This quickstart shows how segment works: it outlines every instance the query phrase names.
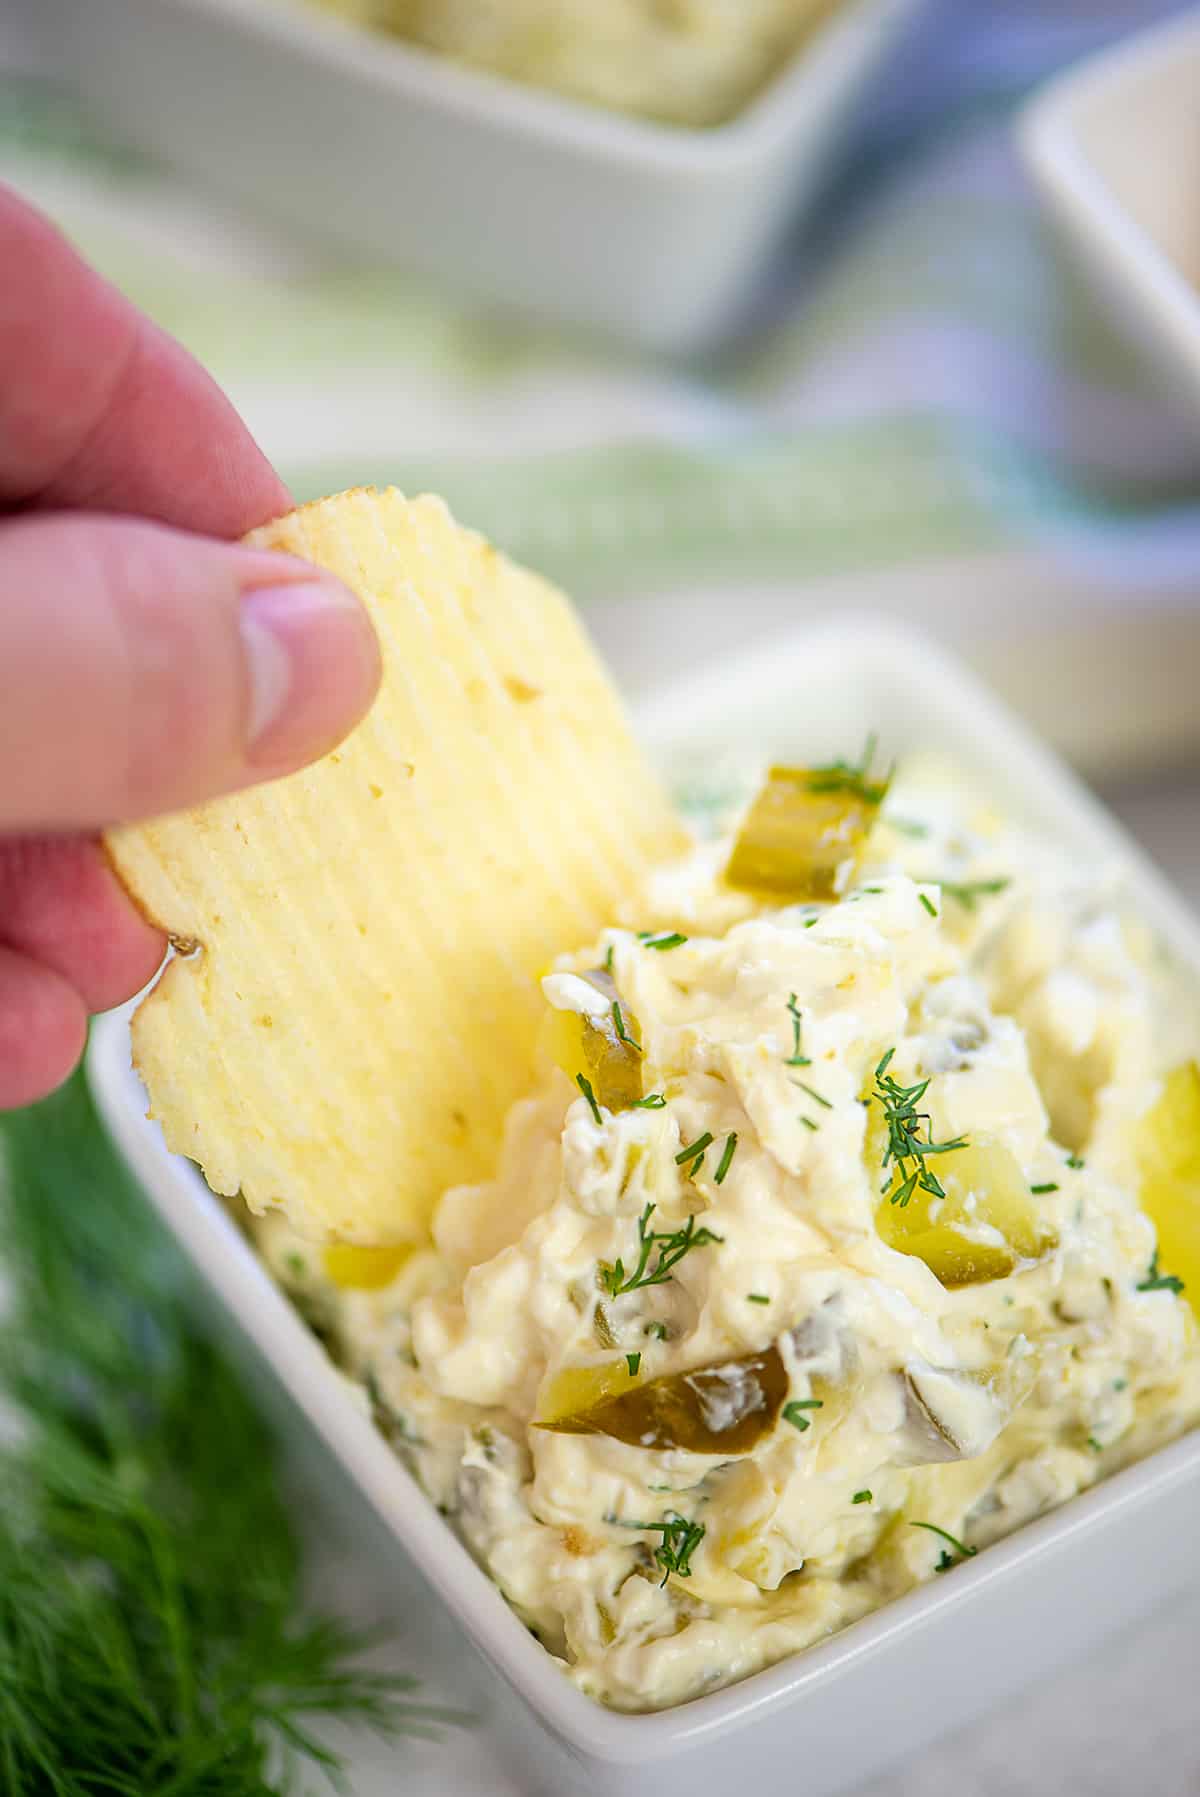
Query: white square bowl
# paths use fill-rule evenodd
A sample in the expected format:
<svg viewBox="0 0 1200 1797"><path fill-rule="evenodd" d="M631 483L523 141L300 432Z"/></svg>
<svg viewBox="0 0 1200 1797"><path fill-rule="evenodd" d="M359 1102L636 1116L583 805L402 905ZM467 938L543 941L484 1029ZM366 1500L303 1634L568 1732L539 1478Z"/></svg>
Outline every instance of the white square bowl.
<svg viewBox="0 0 1200 1797"><path fill-rule="evenodd" d="M113 131L362 261L400 265L533 315L591 326L672 351L694 347L729 328L773 248L819 187L858 99L916 0L848 0L799 50L769 88L728 124L702 131L665 127L527 89L358 28L292 0L25 0L45 64L67 77Z"/></svg>
<svg viewBox="0 0 1200 1797"><path fill-rule="evenodd" d="M1194 9L1095 57L1050 83L1026 108L1020 128L1021 148L1055 228L1116 323L1147 352L1175 387L1200 401L1200 10Z"/></svg>
<svg viewBox="0 0 1200 1797"><path fill-rule="evenodd" d="M223 1303L225 1315L385 1525L385 1551L411 1563L451 1612L490 1668L499 1719L528 1791L551 1797L713 1797L741 1787L760 1797L827 1797L990 1706L1163 1598L1200 1570L1200 1543L1193 1525L1200 1488L1200 1435L1184 1438L824 1643L733 1686L665 1713L633 1716L607 1712L576 1691L519 1622L347 1393L345 1384L191 1164L167 1153L130 1066L127 1017L116 1013L97 1025L89 1060L91 1087L115 1141L162 1216ZM1200 1002L1200 929L1186 907L1084 788L959 666L920 639L869 618L800 634L681 682L640 711L641 733L670 780L687 782L712 761L714 750L757 751L799 760L853 747L877 727L886 756L927 747L956 757L1015 816L1066 845L1083 862L1117 869L1142 915L1163 937L1195 1002Z"/></svg>

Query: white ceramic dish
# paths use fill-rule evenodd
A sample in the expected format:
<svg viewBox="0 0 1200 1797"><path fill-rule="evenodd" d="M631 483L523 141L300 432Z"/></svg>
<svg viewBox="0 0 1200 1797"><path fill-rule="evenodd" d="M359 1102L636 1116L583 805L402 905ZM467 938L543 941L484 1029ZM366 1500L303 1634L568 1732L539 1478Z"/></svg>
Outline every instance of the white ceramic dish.
<svg viewBox="0 0 1200 1797"><path fill-rule="evenodd" d="M1151 354L1174 384L1183 379L1194 398L1200 399L1200 10L1195 10L1117 46L1052 82L1026 109L1020 135L1025 158L1064 243L1093 283L1116 321Z"/></svg>
<svg viewBox="0 0 1200 1797"><path fill-rule="evenodd" d="M916 0L848 0L762 95L729 124L706 131L675 130L594 109L482 74L283 0L35 0L31 20L48 65L62 71L114 131L362 260L398 263L525 312L592 326L672 350L694 346L727 328L780 236L815 193L862 91Z"/></svg>
<svg viewBox="0 0 1200 1797"><path fill-rule="evenodd" d="M827 1797L979 1712L1156 1602L1200 1568L1200 1547L1192 1524L1200 1486L1200 1435L1182 1440L804 1655L671 1712L640 1717L607 1713L576 1692L519 1622L404 1471L190 1164L167 1153L130 1067L127 1022L119 1013L98 1024L89 1061L93 1090L114 1138L162 1215L223 1302L224 1311L365 1497L385 1527L388 1551L413 1563L489 1664L503 1731L523 1764L521 1788L550 1797L712 1797L741 1786L761 1797L794 1797L801 1765L805 1797ZM1188 910L1095 801L962 668L922 641L868 618L801 634L682 682L640 712L643 735L671 779L687 781L720 748L762 750L799 760L854 744L878 726L886 755L926 746L950 753L988 783L1009 811L1070 846L1081 860L1121 867L1142 914L1160 931L1200 1001L1200 929Z"/></svg>

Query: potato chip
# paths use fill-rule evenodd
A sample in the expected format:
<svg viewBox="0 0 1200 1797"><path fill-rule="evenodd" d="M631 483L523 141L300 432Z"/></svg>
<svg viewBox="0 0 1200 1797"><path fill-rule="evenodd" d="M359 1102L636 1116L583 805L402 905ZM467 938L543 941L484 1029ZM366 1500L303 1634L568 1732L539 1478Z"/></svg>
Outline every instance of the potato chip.
<svg viewBox="0 0 1200 1797"><path fill-rule="evenodd" d="M489 1173L508 1106L530 1083L542 1001L536 980L557 953L585 944L639 885L649 861L678 847L679 833L658 783L644 764L611 685L567 599L453 521L441 500L360 489L304 507L247 539L325 565L361 593L383 645L383 686L371 714L336 751L294 776L165 819L110 832L107 850L133 897L176 941L197 947L172 959L133 1020L134 1057L170 1147L198 1161L214 1191L242 1195L255 1213L279 1208L309 1237L375 1245L420 1239L441 1191Z"/></svg>

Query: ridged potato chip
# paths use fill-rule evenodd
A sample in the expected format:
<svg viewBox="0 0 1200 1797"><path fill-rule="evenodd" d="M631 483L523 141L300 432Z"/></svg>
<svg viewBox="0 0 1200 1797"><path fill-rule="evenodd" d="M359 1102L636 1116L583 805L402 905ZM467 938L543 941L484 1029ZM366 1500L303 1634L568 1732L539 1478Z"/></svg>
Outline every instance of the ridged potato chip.
<svg viewBox="0 0 1200 1797"><path fill-rule="evenodd" d="M541 999L536 980L556 954L588 942L639 884L649 862L679 846L678 825L633 740L615 693L566 597L454 522L440 499L358 489L302 508L247 539L325 565L363 596L383 646L383 686L371 714L337 750L297 775L168 818L109 832L106 846L120 877L147 914L194 953L175 955L133 1019L134 1056L170 1148L196 1159L214 1191L241 1194L255 1213L277 1208L310 1237L373 1245L421 1239L441 1191L489 1172L508 1105L530 1084Z"/></svg>

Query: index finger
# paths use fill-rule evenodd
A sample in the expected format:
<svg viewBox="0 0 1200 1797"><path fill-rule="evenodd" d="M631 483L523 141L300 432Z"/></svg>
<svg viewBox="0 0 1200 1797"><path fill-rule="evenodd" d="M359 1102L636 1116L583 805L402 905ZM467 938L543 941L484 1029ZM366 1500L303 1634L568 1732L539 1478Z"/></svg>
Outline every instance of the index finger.
<svg viewBox="0 0 1200 1797"><path fill-rule="evenodd" d="M217 537L235 537L290 508L291 498L227 398L196 361L84 262L55 227L8 189L0 186L0 266L8 272L0 287L0 503L130 512Z"/></svg>

